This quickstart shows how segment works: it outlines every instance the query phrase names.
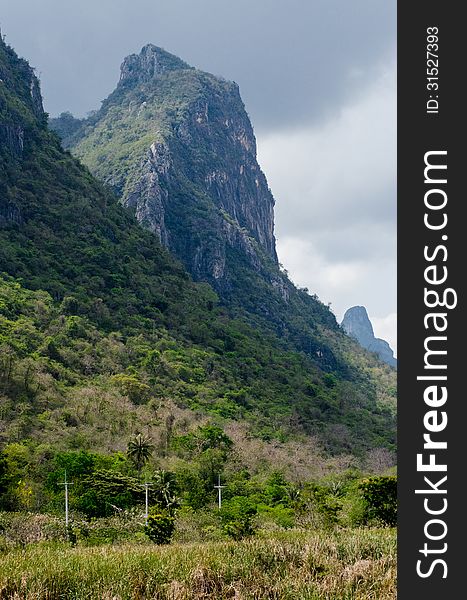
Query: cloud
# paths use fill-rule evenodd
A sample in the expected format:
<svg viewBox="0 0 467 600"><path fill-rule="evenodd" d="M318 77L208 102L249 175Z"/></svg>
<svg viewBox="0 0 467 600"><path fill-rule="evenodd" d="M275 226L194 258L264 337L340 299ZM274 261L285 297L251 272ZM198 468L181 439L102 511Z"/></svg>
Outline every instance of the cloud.
<svg viewBox="0 0 467 600"><path fill-rule="evenodd" d="M297 233L297 227L303 232L361 224L371 225L383 221L395 223L396 126L395 67L394 62L380 73L378 79L370 85L357 101L343 107L324 123L314 127L276 132L259 136L258 145L260 162L264 168L277 199L276 213L280 222L278 229L279 234Z"/></svg>
<svg viewBox="0 0 467 600"><path fill-rule="evenodd" d="M388 341L396 356L397 356L397 313L392 313L384 317L375 317L370 316L370 320L372 321L375 336Z"/></svg>
<svg viewBox="0 0 467 600"><path fill-rule="evenodd" d="M297 238L283 238L278 241L278 252L281 261L288 270L292 279L297 285L308 287L311 293L316 293L323 302L329 303L338 320L342 319L345 310L352 306L364 304L372 314L384 315L395 309L396 293L395 287L396 273L396 262L390 258L383 258L376 260L362 258L358 260L342 258L330 260L321 252L319 247L312 242Z"/></svg>
<svg viewBox="0 0 467 600"><path fill-rule="evenodd" d="M346 260L330 262L313 242L297 238L285 238L278 244L280 257L285 256L284 266L288 269L291 276L295 283L300 286L309 286L310 292L317 293L323 301L327 303L331 302L331 298L346 294L360 284L367 275L368 267L367 263L356 261L351 262Z"/></svg>
<svg viewBox="0 0 467 600"><path fill-rule="evenodd" d="M370 313L380 317L395 312L396 300L396 133L395 64L393 60L382 64L377 77L355 98L335 112L333 117L318 125L260 135L258 141L259 158L276 199L276 229L280 259L296 282L307 287L324 301L331 302L339 321L347 307L363 303Z"/></svg>
<svg viewBox="0 0 467 600"><path fill-rule="evenodd" d="M75 2L64 0L18 0L7 2L1 1L1 25L9 42L41 71L47 109L54 115L66 109L80 115L99 107L99 102L111 92L117 82L119 65L126 54L138 52L144 44L151 42L164 47L197 67L236 81L239 85L257 132L317 122L359 92L375 75L375 66L395 40L396 0L287 0L197 0L82 0Z"/></svg>

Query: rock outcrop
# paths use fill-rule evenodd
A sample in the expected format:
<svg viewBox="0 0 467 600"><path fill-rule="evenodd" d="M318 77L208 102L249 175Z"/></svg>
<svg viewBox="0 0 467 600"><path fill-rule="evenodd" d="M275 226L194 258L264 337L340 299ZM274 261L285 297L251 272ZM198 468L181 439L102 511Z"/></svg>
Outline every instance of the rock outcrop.
<svg viewBox="0 0 467 600"><path fill-rule="evenodd" d="M397 368L397 361L389 344L384 340L375 337L372 325L367 313L366 308L362 306L354 306L346 311L343 320L341 324L346 333L354 338L359 342L361 346L368 350L377 354L381 360L393 367Z"/></svg>
<svg viewBox="0 0 467 600"><path fill-rule="evenodd" d="M115 91L103 104L102 109L82 126L81 136L74 133L73 150L100 178L115 189L124 205L131 207L141 224L155 233L163 244L182 260L195 279L208 281L221 293L232 288L239 257L258 273L266 263L277 265L274 231L274 199L256 159L256 142L252 127L236 84L195 69L180 59L149 43L139 54L127 57L122 63L119 83ZM51 123L59 133L63 130L62 118ZM119 128L118 139L108 135ZM65 145L70 145L70 140L64 139Z"/></svg>
<svg viewBox="0 0 467 600"><path fill-rule="evenodd" d="M39 83L34 71L26 61L15 56L16 70L20 76L16 77L11 71L0 64L0 151L6 149L9 154L18 159L23 154L26 129L32 124L23 122L24 115L19 104L12 105L8 102L11 92L17 94L20 99L31 111L35 118L45 119ZM11 49L6 46L1 50L11 57L13 56Z"/></svg>
<svg viewBox="0 0 467 600"><path fill-rule="evenodd" d="M152 44L148 44L142 48L140 54L132 54L125 58L121 66L119 84L130 85L141 83L147 83L168 71L193 68L179 58Z"/></svg>
<svg viewBox="0 0 467 600"><path fill-rule="evenodd" d="M0 123L0 145L5 146L13 156L19 157L22 154L24 146L24 127L20 125L11 123Z"/></svg>

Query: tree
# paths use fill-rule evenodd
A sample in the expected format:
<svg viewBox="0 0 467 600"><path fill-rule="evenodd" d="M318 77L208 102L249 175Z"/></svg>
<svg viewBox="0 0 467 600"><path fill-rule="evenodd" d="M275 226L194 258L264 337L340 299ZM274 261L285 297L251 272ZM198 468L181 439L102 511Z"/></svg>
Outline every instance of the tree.
<svg viewBox="0 0 467 600"><path fill-rule="evenodd" d="M150 398L150 388L147 384L143 383L134 375L122 374L113 375L112 381L118 386L122 393L128 396L131 401L135 404L143 404Z"/></svg>
<svg viewBox="0 0 467 600"><path fill-rule="evenodd" d="M159 545L169 544L175 531L175 518L167 511L163 511L157 510L149 515L147 524L145 527L145 533L153 542Z"/></svg>
<svg viewBox="0 0 467 600"><path fill-rule="evenodd" d="M178 437L174 439L174 446L178 449L180 449L191 456L195 453L200 454L209 450L218 450L226 456L233 446L233 442L223 430L223 429L214 425L208 424L203 426L199 426L196 431Z"/></svg>
<svg viewBox="0 0 467 600"><path fill-rule="evenodd" d="M74 493L77 497L77 508L83 512L88 516L95 517L103 517L111 515L115 510L122 509L126 509L141 503L144 497L144 493L139 482L136 478L130 477L118 472L101 469L95 471L80 481L74 488Z"/></svg>
<svg viewBox="0 0 467 600"><path fill-rule="evenodd" d="M151 496L160 507L169 511L172 511L179 506L179 499L177 495L177 486L175 474L169 471L161 470L157 470L152 479L153 485Z"/></svg>
<svg viewBox="0 0 467 600"><path fill-rule="evenodd" d="M289 486L282 473L275 470L269 477L264 490L264 493L269 505L275 505L279 504L288 505L290 497L289 492Z"/></svg>
<svg viewBox="0 0 467 600"><path fill-rule="evenodd" d="M395 526L397 523L397 478L394 476L380 476L366 479L359 484L359 490L361 491L365 504L365 516L366 522L373 520L378 521L390 526Z"/></svg>
<svg viewBox="0 0 467 600"><path fill-rule="evenodd" d="M254 535L256 531L256 525L254 522L254 518L257 513L257 507L249 498L241 496L237 496L224 503L220 515L224 532L235 540L239 540L245 537Z"/></svg>
<svg viewBox="0 0 467 600"><path fill-rule="evenodd" d="M127 454L130 459L135 465L139 473L142 468L148 461L151 457L154 447L151 438L140 433L138 433L128 442Z"/></svg>

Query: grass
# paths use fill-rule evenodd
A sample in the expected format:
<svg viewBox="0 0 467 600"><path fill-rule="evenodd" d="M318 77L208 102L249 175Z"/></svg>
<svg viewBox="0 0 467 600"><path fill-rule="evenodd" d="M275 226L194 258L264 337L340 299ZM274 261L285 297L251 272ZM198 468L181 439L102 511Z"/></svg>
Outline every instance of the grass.
<svg viewBox="0 0 467 600"><path fill-rule="evenodd" d="M52 600L139 600L148 599L169 600L224 599L247 600L280 599L289 600L391 600L396 598L396 535L393 529L356 529L331 532L322 531L316 532L294 531L276 533L239 542L212 542L200 544L175 544L165 547L143 544L73 548L63 543L36 544L8 552L0 560L0 599Z"/></svg>

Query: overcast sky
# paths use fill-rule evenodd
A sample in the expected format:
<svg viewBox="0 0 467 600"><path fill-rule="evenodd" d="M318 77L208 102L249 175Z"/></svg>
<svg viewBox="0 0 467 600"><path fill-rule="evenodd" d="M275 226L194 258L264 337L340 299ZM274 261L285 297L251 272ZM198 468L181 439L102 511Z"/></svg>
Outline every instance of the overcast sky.
<svg viewBox="0 0 467 600"><path fill-rule="evenodd" d="M276 199L276 231L279 257L295 282L310 289L331 306L340 321L346 309L357 304L366 305L377 335L396 345L396 78L395 74L396 0L40 0L0 0L0 26L9 43L36 68L41 80L46 110L53 116L67 109L79 117L96 108L117 84L121 59L150 42L159 45L195 66L237 82L256 131L260 161Z"/></svg>

